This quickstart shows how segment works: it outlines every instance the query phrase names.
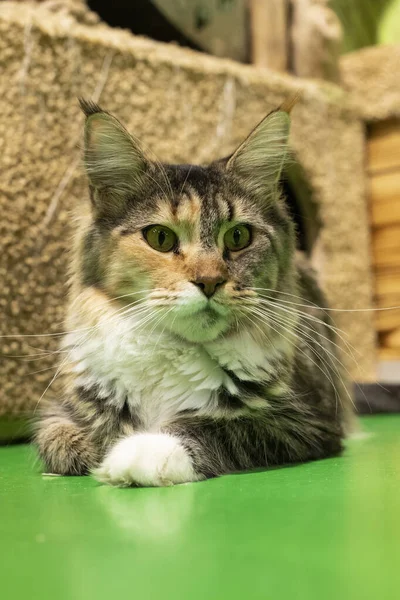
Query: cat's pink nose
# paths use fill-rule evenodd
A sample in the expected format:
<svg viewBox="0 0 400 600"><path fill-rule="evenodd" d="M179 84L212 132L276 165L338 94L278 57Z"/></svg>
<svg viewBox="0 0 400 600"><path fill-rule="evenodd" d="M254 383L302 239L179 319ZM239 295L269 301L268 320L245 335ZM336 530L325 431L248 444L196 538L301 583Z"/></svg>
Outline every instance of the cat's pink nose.
<svg viewBox="0 0 400 600"><path fill-rule="evenodd" d="M191 282L195 285L203 292L206 297L210 298L216 292L217 288L221 287L227 281L221 276L201 276Z"/></svg>

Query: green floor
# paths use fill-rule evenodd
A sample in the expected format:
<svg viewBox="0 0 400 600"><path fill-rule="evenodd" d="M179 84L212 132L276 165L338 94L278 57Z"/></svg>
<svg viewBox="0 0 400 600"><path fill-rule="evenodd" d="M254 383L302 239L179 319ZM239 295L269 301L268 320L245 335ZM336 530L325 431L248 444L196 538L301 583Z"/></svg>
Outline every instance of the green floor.
<svg viewBox="0 0 400 600"><path fill-rule="evenodd" d="M372 434L365 439L351 442L344 457L266 472L229 476L205 482L162 489L117 489L101 486L91 479L42 476L29 446L0 447L0 597L6 600L38 599L43 600L163 599L186 600L220 599L327 600L396 600L400 598L400 420L399 416L367 417L363 422L364 429Z"/></svg>

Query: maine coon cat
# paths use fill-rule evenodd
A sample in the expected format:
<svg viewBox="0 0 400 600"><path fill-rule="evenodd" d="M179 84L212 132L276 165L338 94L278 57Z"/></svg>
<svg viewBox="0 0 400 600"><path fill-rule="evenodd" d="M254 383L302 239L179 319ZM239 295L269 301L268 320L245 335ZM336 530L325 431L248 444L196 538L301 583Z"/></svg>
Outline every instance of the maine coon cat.
<svg viewBox="0 0 400 600"><path fill-rule="evenodd" d="M290 117L283 108L268 115L230 157L204 166L162 164L152 161L116 118L89 101L80 101L86 117L84 158L92 207L81 207L71 272L71 295L60 372L63 378L64 394L44 409L35 440L47 471L64 474L93 474L98 480L115 485L161 486L198 480L240 470L323 458L340 454L350 411L334 327L323 309L326 303L305 261L295 252L295 230L281 194L281 177L288 151Z"/></svg>

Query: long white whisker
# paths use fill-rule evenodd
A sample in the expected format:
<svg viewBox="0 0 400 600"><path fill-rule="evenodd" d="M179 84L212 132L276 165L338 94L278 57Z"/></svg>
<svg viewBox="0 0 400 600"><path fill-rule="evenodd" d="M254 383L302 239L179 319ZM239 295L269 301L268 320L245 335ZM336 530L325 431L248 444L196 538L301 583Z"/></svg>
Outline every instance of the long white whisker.
<svg viewBox="0 0 400 600"><path fill-rule="evenodd" d="M0 339L8 339L31 338L40 338L57 337L61 337L70 334L79 333L92 330L93 326L85 327L72 330L65 330L53 333L35 334L13 334L1 335ZM133 292L119 296L115 297L110 297L109 300L116 300L138 294L144 294L148 292L162 291L162 287L150 290L142 290L137 292ZM77 302L81 296L78 296L73 302ZM136 302L144 302L144 299L141 299ZM125 305L123 308L127 308Z"/></svg>
<svg viewBox="0 0 400 600"><path fill-rule="evenodd" d="M344 382L341 374L336 365L337 362L350 378L352 378L350 372L337 355L319 342L315 337L315 335L311 335L303 330L299 324L295 324L295 328L299 335L303 336L321 348L322 352L328 354L334 362L330 365L328 363L325 359L322 353L317 353L315 349L309 346L312 351L326 364L327 368L330 366L334 369L351 403L354 405L353 400ZM268 311L268 314L276 320L274 321L281 324L281 325L285 323L284 319L272 311ZM318 332L310 328L313 334L318 334ZM328 338L324 338L330 343L335 344ZM340 348L336 343L336 346L340 349Z"/></svg>
<svg viewBox="0 0 400 600"><path fill-rule="evenodd" d="M314 334L325 340L336 347L337 347L340 352L344 352L353 360L355 365L359 368L359 365L352 351L352 347L350 344L346 344L346 341L341 338L343 342L346 346L346 351L338 344L334 341L328 337L324 335L316 329L302 322L301 326L302 328L310 331ZM269 310L273 310L275 315L277 309L283 309L285 313L291 311L286 309L277 304L263 300L261 300L263 307L267 306ZM311 319L311 321L321 325L321 327L330 329L329 324L326 324L323 320L315 319ZM307 313L299 312L294 310L292 314L301 315L299 316L305 318L308 316ZM340 337L338 333L334 332L338 337Z"/></svg>
<svg viewBox="0 0 400 600"><path fill-rule="evenodd" d="M329 323L327 323L321 319L304 311L300 311L300 310L282 306L280 303L276 302L274 303L270 301L265 299L265 297L261 297L257 299L260 303L264 303L269 306L273 306L286 313L291 314L296 314L302 316L308 320L319 324L335 333L337 336L343 343L354 360L356 361L354 356L353 351L357 351L351 345L345 338L347 334L343 331Z"/></svg>
<svg viewBox="0 0 400 600"><path fill-rule="evenodd" d="M159 335L158 339L157 339L153 349L152 355L154 356L157 346L164 332L167 325L167 321ZM173 312L174 307L172 307L163 315L163 319L167 320L166 319L170 313L172 310ZM176 315L174 316L173 322L175 321ZM162 321L161 319L160 324Z"/></svg>
<svg viewBox="0 0 400 600"><path fill-rule="evenodd" d="M278 300L288 304L293 304L298 306L307 307L315 307L323 311L336 312L374 312L383 311L398 310L400 309L400 305L396 306L384 307L373 307L354 309L347 309L335 308L320 306L312 301L308 304L303 304L292 302L285 300L280 299ZM304 301L304 297L297 295L277 290L270 288L250 288L251 290L258 291L264 291L273 292L279 295L281 294L289 296L300 299ZM275 299L277 297L270 297Z"/></svg>
<svg viewBox="0 0 400 600"><path fill-rule="evenodd" d="M66 356L59 366L56 372L40 397L36 405L34 411L35 415L38 406L49 389L53 384L70 358L72 354L77 347L82 344L85 339L89 339L93 336L95 332L101 324L101 321L98 324L90 328L86 328L85 330L89 329L89 331L79 338L72 348L71 350L66 349ZM109 322L116 318L122 309L118 309L108 320ZM146 311L151 311L151 307L143 307L148 309ZM136 324L137 328L143 322L140 322ZM149 318L146 316L142 319L145 320ZM89 338L88 337L88 333L90 333ZM130 331L132 331L132 327Z"/></svg>
<svg viewBox="0 0 400 600"><path fill-rule="evenodd" d="M330 382L331 383L335 393L336 403L340 397L337 390L336 386L330 374L328 373L309 356L302 350L297 347L297 349L321 371L325 377L327 377ZM256 309L252 308L251 313L262 322L264 322L267 326L284 339L293 345L295 340L291 340L281 333L282 332L273 327L269 321L264 321L265 317L264 318L260 315ZM281 325L279 326L296 339L298 339L298 334ZM304 340L303 341L310 350L313 351L312 346L310 349L310 344Z"/></svg>

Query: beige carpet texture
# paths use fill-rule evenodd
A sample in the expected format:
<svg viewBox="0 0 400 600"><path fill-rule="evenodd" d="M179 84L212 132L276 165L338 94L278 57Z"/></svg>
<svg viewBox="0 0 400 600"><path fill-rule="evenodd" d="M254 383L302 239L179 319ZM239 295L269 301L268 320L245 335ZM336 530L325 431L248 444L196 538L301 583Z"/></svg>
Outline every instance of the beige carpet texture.
<svg viewBox="0 0 400 600"><path fill-rule="evenodd" d="M140 38L89 19L77 19L66 12L50 12L45 6L0 1L0 202L1 206L0 269L1 342L0 387L0 417L17 418L33 414L56 371L59 334L62 330L67 291L68 255L74 223L70 210L86 206L88 195L81 164L81 142L83 117L78 107L77 96L89 97L114 114L163 161L204 163L230 153L264 115L300 90L302 96L292 113L292 145L305 172L319 211L322 226L313 256L331 306L340 309L356 309L371 306L372 290L364 163L365 127L345 92L335 85L301 80ZM371 312L337 312L336 323L346 334L357 361L346 358L347 367L358 381L374 379L375 337ZM47 393L57 394L56 382Z"/></svg>
<svg viewBox="0 0 400 600"><path fill-rule="evenodd" d="M399 82L400 64L400 44L368 47L343 56L341 60L341 72L342 84L351 95L355 107L360 116L368 122L374 122L396 118L400 120L400 86Z"/></svg>

